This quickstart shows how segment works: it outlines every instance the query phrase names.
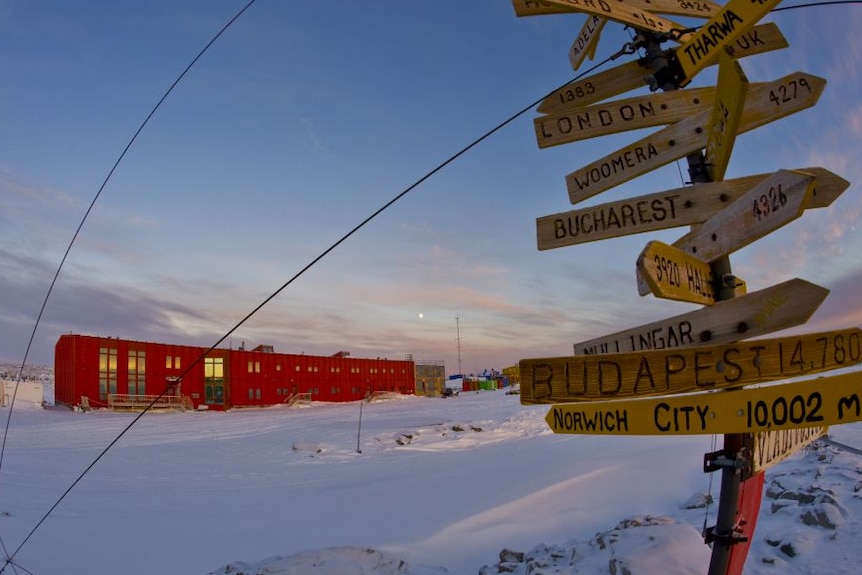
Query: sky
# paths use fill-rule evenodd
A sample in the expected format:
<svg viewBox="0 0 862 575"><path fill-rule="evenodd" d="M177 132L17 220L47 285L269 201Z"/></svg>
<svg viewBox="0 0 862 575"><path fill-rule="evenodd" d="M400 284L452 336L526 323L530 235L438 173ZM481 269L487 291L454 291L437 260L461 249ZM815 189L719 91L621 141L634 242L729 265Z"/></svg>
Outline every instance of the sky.
<svg viewBox="0 0 862 575"><path fill-rule="evenodd" d="M371 3L258 0L214 43L165 100L114 171L71 249L37 329L27 363L52 364L54 343L65 332L204 346L215 343L258 305L357 225L461 149L574 76L566 54L586 17L576 14L517 18L510 2L408 3L386 0ZM525 358L569 355L572 344L695 309L692 304L638 297L633 264L648 240L674 241L687 230L672 230L544 251L537 250L535 218L572 209L565 188L565 175L649 133L630 132L542 150L536 145L532 109L443 168L335 248L227 338L225 346L272 344L278 352L329 355L345 349L355 356L444 360L449 373L502 369ZM131 2L0 1L0 349L0 359L21 362L51 280L82 217L132 136L178 75L245 3L221 0ZM810 166L827 167L852 185L830 208L808 211L802 218L731 256L733 268L753 292L798 276L833 292L803 330L818 331L862 324L859 213L862 47L850 40L862 25L862 10L851 4L769 14L789 40L790 48L741 61L750 82L769 81L799 70L829 80L818 106L738 137L726 178ZM679 165L668 165L589 200L584 206L683 186ZM607 25L592 65L618 51L630 38L622 25ZM714 84L714 68L698 75L690 87ZM646 87L620 97L650 93Z"/></svg>
<svg viewBox="0 0 862 575"><path fill-rule="evenodd" d="M708 495L717 500L720 480L702 472L703 454L715 450L712 436L593 436L553 434L544 420L547 406L521 406L518 396L501 390L438 398L406 396L392 400L209 412L147 413L92 468L15 555L13 573L53 574L124 573L287 575L471 575L507 572L517 575L632 572L641 575L704 575L711 556L701 530L715 524L716 505L702 506ZM767 469L763 498L744 575L852 575L862 559L862 501L858 493L862 463L862 423L832 426L829 438L850 448L823 445L806 449ZM0 478L0 536L9 556L71 483L136 414L47 408L31 401L27 383L14 407ZM498 569L504 548L511 551L504 569Z"/></svg>

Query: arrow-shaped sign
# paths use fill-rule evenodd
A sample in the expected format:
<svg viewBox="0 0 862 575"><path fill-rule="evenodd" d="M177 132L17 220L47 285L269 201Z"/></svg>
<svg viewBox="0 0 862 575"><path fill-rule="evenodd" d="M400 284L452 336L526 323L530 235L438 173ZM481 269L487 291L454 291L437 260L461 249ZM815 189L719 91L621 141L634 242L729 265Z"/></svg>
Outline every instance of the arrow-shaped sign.
<svg viewBox="0 0 862 575"><path fill-rule="evenodd" d="M662 92L596 104L590 106L562 111L555 114L540 116L534 119L534 125L539 148L555 146L625 131L670 124L712 108L716 92L715 86L685 90L678 90Z"/></svg>
<svg viewBox="0 0 862 575"><path fill-rule="evenodd" d="M708 263L675 247L656 241L650 241L640 255L636 263L639 295L645 295L652 293L655 297L705 305L713 305L716 301L714 288L715 282L711 267ZM735 297L747 294L745 282L735 277L726 279L734 282Z"/></svg>
<svg viewBox="0 0 862 575"><path fill-rule="evenodd" d="M574 204L701 149L706 145L708 137L707 129L711 112L706 111L680 121L569 174L566 178L570 201ZM812 106L817 102L826 84L824 79L801 72L796 72L773 82L755 87L748 93L738 133L743 133Z"/></svg>
<svg viewBox="0 0 862 575"><path fill-rule="evenodd" d="M805 323L828 295L829 290L801 279L794 279L746 295L718 302L711 306L602 337L574 344L574 354L613 353L664 349L716 343L727 343L770 333Z"/></svg>
<svg viewBox="0 0 862 575"><path fill-rule="evenodd" d="M649 80L653 71L636 61L632 61L580 80L571 83L547 96L538 107L537 111L544 114L553 113L573 107L583 107L632 90L649 85ZM788 42L774 23L766 23L746 32L733 43L727 47L727 51L736 59L781 49L788 47Z"/></svg>
<svg viewBox="0 0 862 575"><path fill-rule="evenodd" d="M636 6L637 2L623 2L600 0L545 0L544 3L578 12L594 15L638 28L669 34L674 31L683 31L687 27L676 23ZM524 12L524 7L528 11L538 3L533 0L512 0L516 15L523 15L518 12ZM686 33L679 37L681 41L693 37L693 33ZM540 3L539 8L545 10Z"/></svg>
<svg viewBox="0 0 862 575"><path fill-rule="evenodd" d="M521 404L555 403L629 398L687 393L778 381L858 365L862 360L862 332L857 327L839 330L769 339L748 340L730 344L698 346L670 350L525 359L519 362Z"/></svg>
<svg viewBox="0 0 862 575"><path fill-rule="evenodd" d="M711 181L723 180L741 120L746 95L749 88L749 82L737 61L724 52L720 56L715 100L708 130L709 135L705 151L705 163Z"/></svg>
<svg viewBox="0 0 862 575"><path fill-rule="evenodd" d="M709 262L738 250L801 216L814 188L814 176L801 172L779 170L704 223L675 242L674 246L704 261Z"/></svg>
<svg viewBox="0 0 862 575"><path fill-rule="evenodd" d="M711 17L720 10L721 6L709 0L697 0L693 1L681 0L625 0L626 5L645 11L660 14L707 18ZM573 5L553 4L540 0L513 0L513 5L517 16L521 17L585 12Z"/></svg>
<svg viewBox="0 0 862 575"><path fill-rule="evenodd" d="M688 84L694 76L716 59L723 47L727 46L755 24L777 5L782 0L730 0L711 19L675 50L682 72L682 77L677 79L679 87Z"/></svg>
<svg viewBox="0 0 862 575"><path fill-rule="evenodd" d="M755 474L765 470L782 461L795 452L809 445L828 432L828 427L817 427L764 431L753 434L745 434L744 440L747 451L750 455L750 467L749 474Z"/></svg>
<svg viewBox="0 0 862 575"><path fill-rule="evenodd" d="M595 15L588 15L587 19L573 43L569 51L569 59L572 66L573 70L577 70L587 56L592 60L602 30L608 20Z"/></svg>
<svg viewBox="0 0 862 575"><path fill-rule="evenodd" d="M655 398L559 404L552 407L545 418L554 433L618 435L662 435L748 433L843 424L862 420L862 373L852 372L844 374L785 384L738 390Z"/></svg>
<svg viewBox="0 0 862 575"><path fill-rule="evenodd" d="M544 250L635 234L703 223L727 207L735 200L773 174L759 174L724 181L705 183L559 213L537 218L536 222L538 250ZM829 205L850 186L848 181L825 169L808 167L797 170L815 175L815 187L806 209L821 208Z"/></svg>

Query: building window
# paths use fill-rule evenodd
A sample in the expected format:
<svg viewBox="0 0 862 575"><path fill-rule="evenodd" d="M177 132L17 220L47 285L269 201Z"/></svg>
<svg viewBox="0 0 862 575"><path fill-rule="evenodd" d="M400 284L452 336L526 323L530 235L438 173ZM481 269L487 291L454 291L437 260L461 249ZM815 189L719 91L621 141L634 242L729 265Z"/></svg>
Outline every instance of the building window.
<svg viewBox="0 0 862 575"><path fill-rule="evenodd" d="M253 400L254 398L254 390L251 388L249 388L248 391L248 398L249 400Z"/></svg>
<svg viewBox="0 0 862 575"><path fill-rule="evenodd" d="M295 371L299 372L301 369L300 365L296 365L295 367Z"/></svg>
<svg viewBox="0 0 862 575"><path fill-rule="evenodd" d="M131 395L145 395L146 352L142 350L130 350L128 358L128 393Z"/></svg>
<svg viewBox="0 0 862 575"><path fill-rule="evenodd" d="M210 405L224 405L224 358L220 357L206 357L204 360L204 382L205 388L204 403Z"/></svg>
<svg viewBox="0 0 862 575"><path fill-rule="evenodd" d="M167 357L166 355L166 361L165 366L168 370L173 368L172 356L168 355Z"/></svg>
<svg viewBox="0 0 862 575"><path fill-rule="evenodd" d="M260 388L256 388L255 391L255 399L257 400L261 400L261 390Z"/></svg>
<svg viewBox="0 0 862 575"><path fill-rule="evenodd" d="M275 366L275 370L277 371L281 371L281 366L280 364L276 364Z"/></svg>
<svg viewBox="0 0 862 575"><path fill-rule="evenodd" d="M259 361L253 362L255 361L248 361L248 373L260 373L260 363Z"/></svg>
<svg viewBox="0 0 862 575"><path fill-rule="evenodd" d="M174 359L174 369L180 369L181 367L181 357L179 356L175 356Z"/></svg>
<svg viewBox="0 0 862 575"><path fill-rule="evenodd" d="M107 401L107 394L116 394L117 390L117 348L100 347L99 360L99 398L103 401Z"/></svg>

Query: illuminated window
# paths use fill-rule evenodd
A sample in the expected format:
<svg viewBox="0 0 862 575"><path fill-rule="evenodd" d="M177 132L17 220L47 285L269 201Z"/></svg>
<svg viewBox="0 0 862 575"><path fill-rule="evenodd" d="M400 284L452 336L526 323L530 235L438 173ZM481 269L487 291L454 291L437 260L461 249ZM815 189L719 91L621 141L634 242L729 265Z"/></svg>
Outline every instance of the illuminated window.
<svg viewBox="0 0 862 575"><path fill-rule="evenodd" d="M248 361L247 367L248 373L260 373L260 362Z"/></svg>
<svg viewBox="0 0 862 575"><path fill-rule="evenodd" d="M168 355L167 357L166 355L166 362L165 366L168 370L173 368L173 360L172 356Z"/></svg>
<svg viewBox="0 0 862 575"><path fill-rule="evenodd" d="M280 364L276 364L275 368L277 372L278 371L281 371L281 366Z"/></svg>
<svg viewBox="0 0 862 575"><path fill-rule="evenodd" d="M99 357L99 396L102 401L107 401L107 394L116 394L117 390L117 348L101 347Z"/></svg>
<svg viewBox="0 0 862 575"><path fill-rule="evenodd" d="M224 358L220 357L208 357L204 359L204 376L205 392L204 403L211 405L220 405L224 404Z"/></svg>
<svg viewBox="0 0 862 575"><path fill-rule="evenodd" d="M131 395L145 395L146 354L144 350L130 350L128 358L128 393Z"/></svg>

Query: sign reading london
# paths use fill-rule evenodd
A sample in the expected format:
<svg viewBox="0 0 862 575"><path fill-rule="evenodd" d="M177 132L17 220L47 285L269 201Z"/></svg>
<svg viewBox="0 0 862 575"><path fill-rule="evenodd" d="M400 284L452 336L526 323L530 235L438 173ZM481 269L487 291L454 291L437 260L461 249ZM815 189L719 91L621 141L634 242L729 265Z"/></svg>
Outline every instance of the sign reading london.
<svg viewBox="0 0 862 575"><path fill-rule="evenodd" d="M857 365L862 361L862 331L857 328L769 339L743 341L729 344L690 347L671 350L530 359L520 360L521 404L556 403L629 398L695 392L769 382Z"/></svg>
<svg viewBox="0 0 862 575"><path fill-rule="evenodd" d="M710 392L655 398L558 404L551 407L545 419L555 433L611 435L668 435L749 433L850 423L862 420L862 372L849 373L791 383L738 390Z"/></svg>

